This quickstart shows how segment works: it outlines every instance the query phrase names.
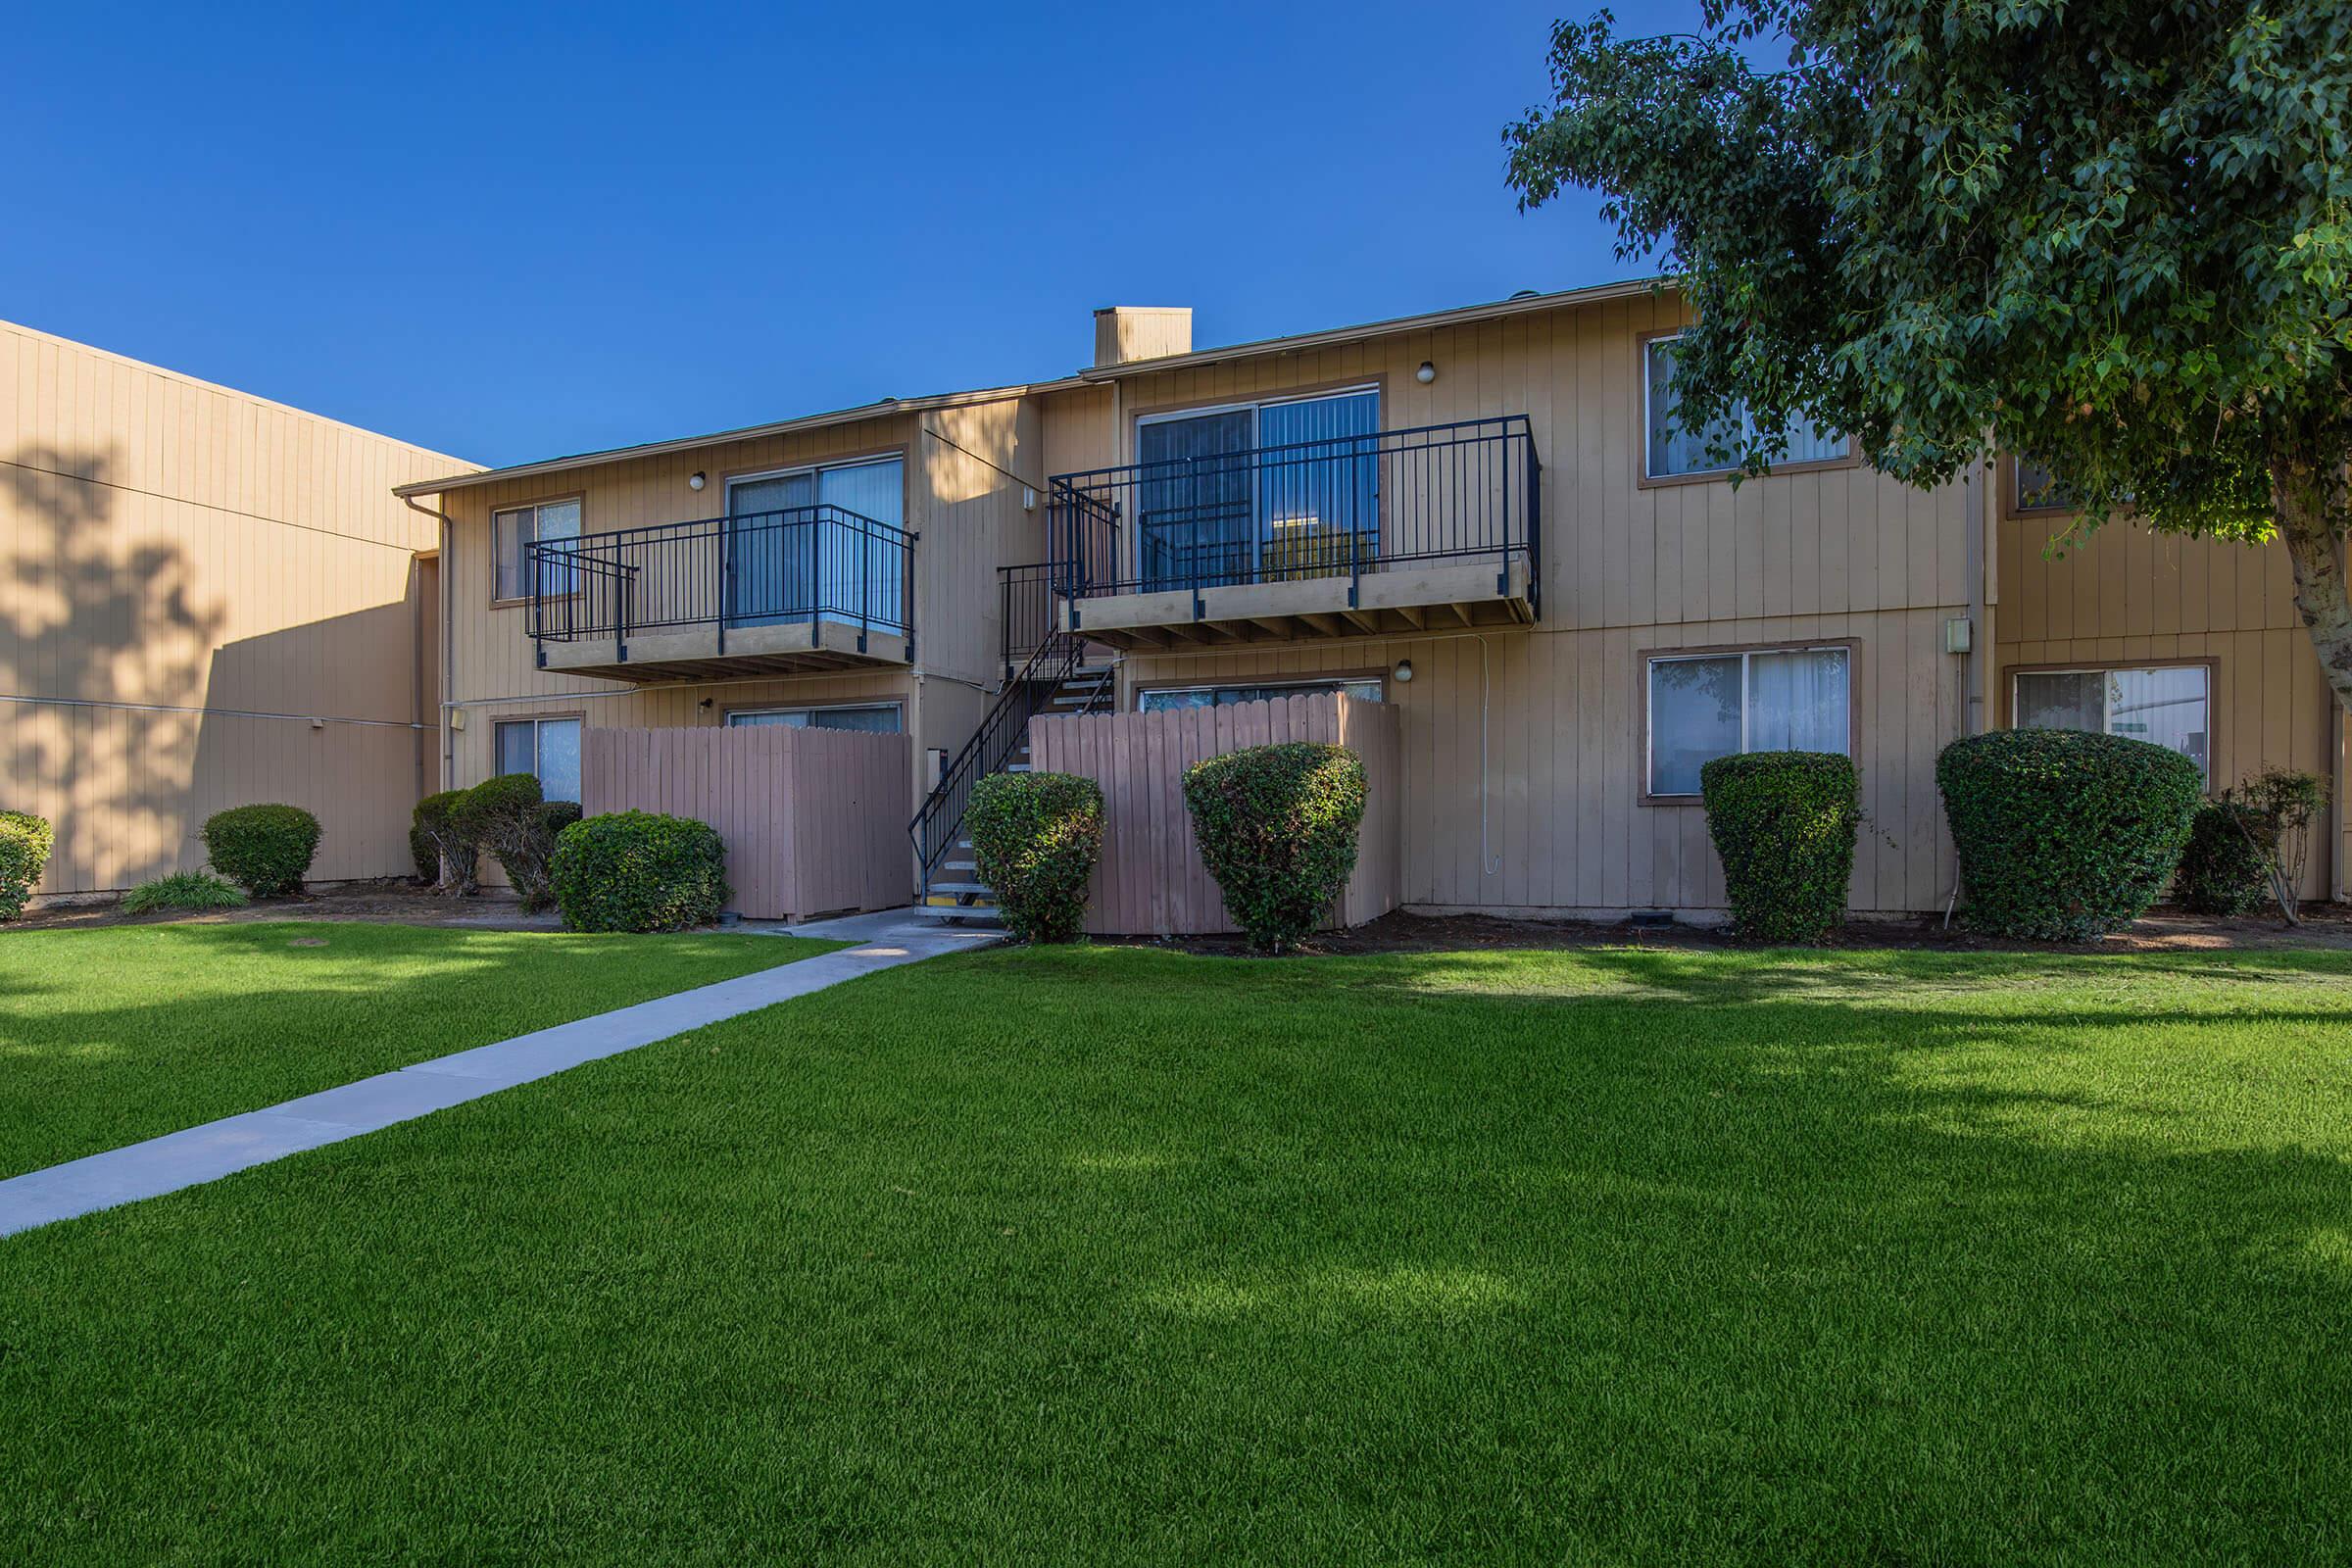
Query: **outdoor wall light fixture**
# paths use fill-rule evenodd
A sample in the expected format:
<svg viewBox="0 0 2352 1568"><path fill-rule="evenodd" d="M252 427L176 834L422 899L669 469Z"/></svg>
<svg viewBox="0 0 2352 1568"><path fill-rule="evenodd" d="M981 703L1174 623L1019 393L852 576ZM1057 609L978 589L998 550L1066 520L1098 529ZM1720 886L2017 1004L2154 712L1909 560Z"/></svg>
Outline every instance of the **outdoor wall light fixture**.
<svg viewBox="0 0 2352 1568"><path fill-rule="evenodd" d="M707 481L705 472L698 470L690 475L688 482L691 489L699 491L705 488Z"/></svg>
<svg viewBox="0 0 2352 1568"><path fill-rule="evenodd" d="M1408 683L1413 679L1414 671L1410 660L1398 661L1393 672L1394 678L1398 683Z"/></svg>
<svg viewBox="0 0 2352 1568"><path fill-rule="evenodd" d="M1433 383L1437 375L1437 371L1433 362L1423 361L1416 371L1416 379L1424 385Z"/></svg>

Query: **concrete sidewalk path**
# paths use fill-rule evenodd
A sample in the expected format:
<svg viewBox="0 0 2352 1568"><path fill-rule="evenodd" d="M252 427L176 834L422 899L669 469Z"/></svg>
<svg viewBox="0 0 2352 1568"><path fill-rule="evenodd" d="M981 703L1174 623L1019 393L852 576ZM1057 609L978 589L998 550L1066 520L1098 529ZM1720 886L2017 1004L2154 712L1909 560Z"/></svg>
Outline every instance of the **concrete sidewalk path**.
<svg viewBox="0 0 2352 1568"><path fill-rule="evenodd" d="M948 929L903 911L771 928L778 934L852 941L855 946L390 1071L288 1102L0 1181L0 1236L197 1185L299 1152L332 1144L884 969L1003 940L998 932Z"/></svg>

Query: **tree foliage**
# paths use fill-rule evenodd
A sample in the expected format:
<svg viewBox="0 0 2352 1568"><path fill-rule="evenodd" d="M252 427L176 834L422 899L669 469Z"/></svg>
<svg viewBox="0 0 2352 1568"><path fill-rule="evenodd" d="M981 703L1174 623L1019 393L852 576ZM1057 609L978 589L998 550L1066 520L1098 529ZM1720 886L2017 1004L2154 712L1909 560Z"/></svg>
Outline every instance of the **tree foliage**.
<svg viewBox="0 0 2352 1568"><path fill-rule="evenodd" d="M2200 0L1708 0L1699 35L1619 40L1608 13L1554 28L1551 102L1506 129L1509 180L1531 207L1572 185L1601 188L1623 256L1659 253L1698 318L1677 354L1682 425L1702 430L1743 404L1753 417L1727 425L1725 459L1755 473L1783 455L1792 415L1851 433L1875 466L1918 485L1943 484L1993 449L2029 455L2061 475L2086 528L2129 507L2146 527L2258 543L2283 532L2296 568L2299 605L2338 696L2352 707L2352 624L2336 544L2347 527L2346 466L2352 435L2352 7L2330 0L2245 5Z"/></svg>

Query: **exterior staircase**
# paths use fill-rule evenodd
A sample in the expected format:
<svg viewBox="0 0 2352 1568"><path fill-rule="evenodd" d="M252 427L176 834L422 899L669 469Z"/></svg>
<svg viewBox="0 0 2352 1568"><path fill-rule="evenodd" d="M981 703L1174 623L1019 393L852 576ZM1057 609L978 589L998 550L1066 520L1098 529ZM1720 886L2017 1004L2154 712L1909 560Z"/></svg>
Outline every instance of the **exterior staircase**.
<svg viewBox="0 0 2352 1568"><path fill-rule="evenodd" d="M1011 680L972 744L979 749L958 760L958 765L979 774L1030 771L1029 718L1040 716L1075 716L1109 710L1115 695L1116 656L1080 649L1044 680L1022 678L1035 674L1035 663ZM995 924L1003 918L991 889L980 879L971 839L964 830L958 804L953 842L924 876L916 913L945 921ZM993 757L986 746L991 730L1008 724L1016 726L1004 732L1002 749ZM956 781L954 768L926 808L934 811Z"/></svg>

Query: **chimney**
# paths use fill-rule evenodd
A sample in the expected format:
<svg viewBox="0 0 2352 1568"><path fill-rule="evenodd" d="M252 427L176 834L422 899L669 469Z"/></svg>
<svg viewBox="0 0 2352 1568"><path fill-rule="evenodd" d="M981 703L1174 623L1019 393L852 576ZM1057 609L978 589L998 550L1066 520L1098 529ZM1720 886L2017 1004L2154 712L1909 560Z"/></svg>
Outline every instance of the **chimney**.
<svg viewBox="0 0 2352 1568"><path fill-rule="evenodd" d="M1096 344L1094 365L1099 368L1190 353L1192 349L1192 312L1189 307L1105 307L1095 312Z"/></svg>

